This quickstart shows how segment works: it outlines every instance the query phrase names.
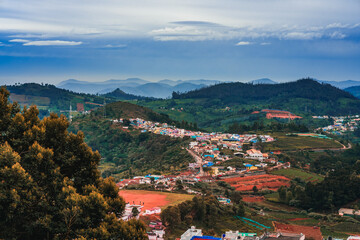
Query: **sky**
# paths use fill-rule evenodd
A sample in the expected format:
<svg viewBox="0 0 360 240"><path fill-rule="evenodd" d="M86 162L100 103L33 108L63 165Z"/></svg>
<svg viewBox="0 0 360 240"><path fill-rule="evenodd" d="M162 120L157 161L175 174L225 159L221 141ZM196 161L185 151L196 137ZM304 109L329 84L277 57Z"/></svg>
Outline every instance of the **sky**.
<svg viewBox="0 0 360 240"><path fill-rule="evenodd" d="M278 81L290 81L305 77L336 81L347 80L360 80L360 0L187 0L75 0L0 0L0 83L7 84L22 82L43 82L55 84L69 78L87 81L104 81L110 79L121 79L136 77L154 81L164 79L208 79L232 81L247 81L265 77Z"/></svg>

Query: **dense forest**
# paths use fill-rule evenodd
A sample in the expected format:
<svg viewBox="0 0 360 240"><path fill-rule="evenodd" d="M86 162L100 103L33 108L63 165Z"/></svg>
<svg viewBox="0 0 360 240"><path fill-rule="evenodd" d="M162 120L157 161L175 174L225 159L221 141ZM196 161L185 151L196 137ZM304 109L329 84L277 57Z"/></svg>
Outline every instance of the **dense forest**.
<svg viewBox="0 0 360 240"><path fill-rule="evenodd" d="M84 143L84 137L82 133L74 134L67 131L69 124L66 118L52 114L41 121L38 117L38 109L34 106L21 110L16 103L12 104L8 102L9 92L1 87L0 94L0 180L0 239L146 239L146 230L144 224L135 220L124 222L118 219L124 211L125 202L118 194L118 189L112 178L102 179L97 168L101 158L98 152L93 152L89 146Z"/></svg>
<svg viewBox="0 0 360 240"><path fill-rule="evenodd" d="M180 229L185 230L191 226L201 227L207 229L213 229L208 233L215 234L214 229L224 228L229 229L234 223L233 227L238 229L237 221L234 216L245 216L245 206L241 199L239 192L233 192L233 196L232 199L233 205L225 205L221 203L211 194L205 194L202 196L196 196L191 200L186 201L174 206L170 206L162 211L161 216L162 221L168 228L170 232L175 232Z"/></svg>

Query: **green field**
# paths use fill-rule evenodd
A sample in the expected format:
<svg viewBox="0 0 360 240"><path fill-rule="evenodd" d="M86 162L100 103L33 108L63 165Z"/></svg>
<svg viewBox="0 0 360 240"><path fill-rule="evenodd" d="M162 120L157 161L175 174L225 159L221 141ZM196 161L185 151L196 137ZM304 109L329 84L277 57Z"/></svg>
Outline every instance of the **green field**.
<svg viewBox="0 0 360 240"><path fill-rule="evenodd" d="M273 133L269 135L275 136L276 140L276 141L269 143L264 143L265 147L264 147L266 151L274 151L278 150L285 151L291 151L304 150L319 149L340 148L344 147L341 144L333 140L327 139L322 139L310 137L296 136L287 136L286 134L280 133Z"/></svg>
<svg viewBox="0 0 360 240"><path fill-rule="evenodd" d="M324 178L321 176L314 173L307 172L300 169L292 168L288 168L290 169L283 169L272 171L271 174L284 176L289 178L292 179L293 179L297 177L307 182L308 181L314 182L314 181L318 182L323 180Z"/></svg>

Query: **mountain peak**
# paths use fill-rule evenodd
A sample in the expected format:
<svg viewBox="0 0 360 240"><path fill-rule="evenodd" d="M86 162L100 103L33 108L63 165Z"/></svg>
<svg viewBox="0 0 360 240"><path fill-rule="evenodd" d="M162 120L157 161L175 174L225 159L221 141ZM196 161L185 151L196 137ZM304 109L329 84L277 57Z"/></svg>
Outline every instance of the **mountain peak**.
<svg viewBox="0 0 360 240"><path fill-rule="evenodd" d="M258 79L250 81L247 83L256 84L276 84L278 83L268 78L260 78L262 79Z"/></svg>

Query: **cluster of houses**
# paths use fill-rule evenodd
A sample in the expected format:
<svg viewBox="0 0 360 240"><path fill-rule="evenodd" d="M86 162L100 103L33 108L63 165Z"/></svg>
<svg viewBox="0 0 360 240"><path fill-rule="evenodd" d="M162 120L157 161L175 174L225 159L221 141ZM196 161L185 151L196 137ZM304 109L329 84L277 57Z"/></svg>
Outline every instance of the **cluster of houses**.
<svg viewBox="0 0 360 240"><path fill-rule="evenodd" d="M250 146L259 142L271 142L276 140L269 135L244 134L242 135L217 132L209 133L198 131L193 131L177 128L166 123L161 123L149 121L139 118L135 118L130 120L130 124L135 128L141 129L142 132L151 132L155 134L167 135L167 136L179 138L188 137L194 140L190 142L188 149L189 153L192 154L196 162L189 164L189 169L194 170L199 169L198 175L201 177L205 174L202 170L203 167L212 167L212 175L231 173L235 169L226 169L216 168L215 165L225 161L230 160L232 156L222 154L222 149L228 149L232 151L234 156L239 156L250 159L257 160L261 162L267 161L269 163L276 164L276 160L273 158L269 158L269 155L256 149L250 149L244 152L242 147L246 145ZM149 179L143 178L127 179L122 185L126 184L135 183L139 184L148 183ZM260 167L265 167L267 164L262 164L252 168L250 170L254 170ZM122 123L124 119L114 119L113 123ZM244 170L249 170L247 166Z"/></svg>
<svg viewBox="0 0 360 240"><path fill-rule="evenodd" d="M304 227L303 229L297 228L288 227L289 226L295 226L293 225L287 225L287 227L283 226L277 227L275 222L275 232L269 232L267 231L261 235L257 235L256 233L248 233L236 231L227 231L220 237L204 236L201 229L197 229L194 225L181 235L181 237L177 240L198 240L202 239L215 240L305 240L305 238L317 240L322 240L323 238L319 227Z"/></svg>
<svg viewBox="0 0 360 240"><path fill-rule="evenodd" d="M360 123L360 116L358 115L355 115L351 116L329 117L333 120L333 124L322 128L317 129L331 134L340 135L344 134L344 133L356 130L359 127Z"/></svg>

